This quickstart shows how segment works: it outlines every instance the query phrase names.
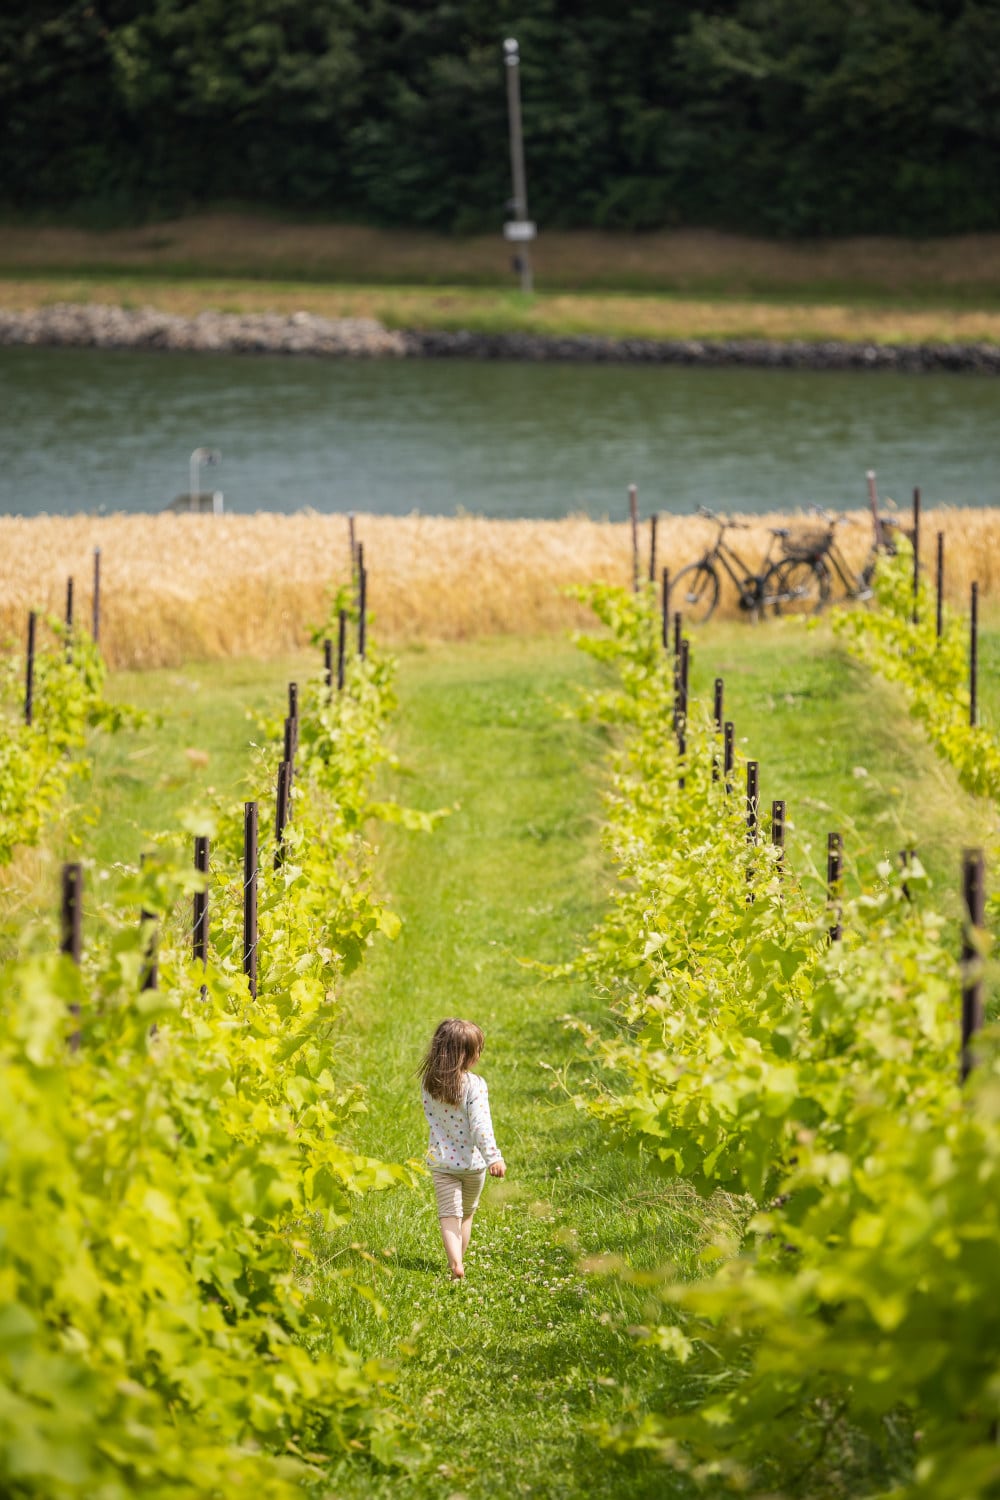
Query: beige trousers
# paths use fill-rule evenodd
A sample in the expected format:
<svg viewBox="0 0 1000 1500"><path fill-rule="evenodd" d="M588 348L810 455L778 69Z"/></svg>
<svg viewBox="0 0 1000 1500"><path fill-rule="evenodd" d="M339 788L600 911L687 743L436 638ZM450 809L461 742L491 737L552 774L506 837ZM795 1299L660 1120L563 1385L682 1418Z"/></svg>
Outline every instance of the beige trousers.
<svg viewBox="0 0 1000 1500"><path fill-rule="evenodd" d="M469 1218L475 1211L485 1182L486 1170L445 1171L434 1169L432 1173L439 1217Z"/></svg>

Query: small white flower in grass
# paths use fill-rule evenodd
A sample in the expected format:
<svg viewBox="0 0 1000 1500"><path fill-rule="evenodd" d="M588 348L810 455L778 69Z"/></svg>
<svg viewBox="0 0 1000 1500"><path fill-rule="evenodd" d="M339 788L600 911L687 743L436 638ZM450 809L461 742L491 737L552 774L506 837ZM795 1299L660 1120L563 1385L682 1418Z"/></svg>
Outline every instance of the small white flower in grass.
<svg viewBox="0 0 1000 1500"><path fill-rule="evenodd" d="M869 773L865 767L859 765L853 767L852 774L855 779L864 779L868 777Z"/></svg>

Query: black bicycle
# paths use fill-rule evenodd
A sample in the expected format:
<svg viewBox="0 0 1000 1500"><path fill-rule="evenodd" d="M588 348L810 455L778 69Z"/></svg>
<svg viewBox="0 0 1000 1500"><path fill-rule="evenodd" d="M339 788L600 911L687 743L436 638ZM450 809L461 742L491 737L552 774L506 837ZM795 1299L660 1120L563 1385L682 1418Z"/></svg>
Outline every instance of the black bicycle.
<svg viewBox="0 0 1000 1500"><path fill-rule="evenodd" d="M749 529L748 525L719 515L704 507L699 507L697 514L714 522L719 528L715 541L700 560L685 567L673 582L671 592L675 590L686 620L693 624L705 623L717 607L721 587L720 566L732 581L737 591L739 607L756 619L762 612L777 611L782 590L797 602L807 583L805 574L794 573L786 582L784 570L789 564L788 556L774 558L774 545L780 541L786 542L790 534L787 528L771 528L771 537L766 554L755 572L724 537L730 529ZM818 586L818 574L810 574Z"/></svg>
<svg viewBox="0 0 1000 1500"><path fill-rule="evenodd" d="M850 522L845 515L834 515L815 504L810 509L827 523L823 529L794 533L786 531L783 541L784 558L778 563L778 574L770 588L769 606L775 614L816 613L828 603L838 582L844 598L864 602L873 598L875 572L880 555L894 555L896 549L892 534L903 530L891 516L877 515L873 521L873 538L870 551L857 573L847 561L837 543L837 527Z"/></svg>

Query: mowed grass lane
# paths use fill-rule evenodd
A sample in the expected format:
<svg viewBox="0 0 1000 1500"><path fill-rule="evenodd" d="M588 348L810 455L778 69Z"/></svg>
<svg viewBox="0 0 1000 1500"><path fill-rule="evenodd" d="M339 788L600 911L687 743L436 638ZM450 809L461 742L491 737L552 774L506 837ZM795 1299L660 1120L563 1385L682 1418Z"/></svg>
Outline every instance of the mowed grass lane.
<svg viewBox="0 0 1000 1500"><path fill-rule="evenodd" d="M579 1081L578 1044L563 1026L563 1013L596 1014L602 1003L577 983L551 980L521 960L565 963L600 915L605 879L599 848L601 734L559 714L597 670L567 643L506 641L407 656L400 677L398 797L423 808L455 808L429 838L391 832L381 852L382 877L405 924L397 943L379 945L350 990L342 1076L366 1088L368 1112L358 1118L354 1144L364 1152L395 1159L421 1156L427 1141L415 1072L435 1024L449 1014L475 1019L487 1034L480 1070L489 1083L495 1128L510 1171L505 1182L487 1181L462 1284L450 1285L429 1186L364 1200L348 1230L323 1246L321 1281L354 1347L401 1360L399 1397L425 1455L412 1472L391 1473L345 1463L333 1475L333 1490L342 1496L576 1496L663 1495L664 1471L646 1460L625 1463L600 1453L584 1425L677 1398L672 1370L636 1356L628 1329L642 1314L637 1297L581 1270L579 1257L617 1255L636 1263L672 1260L691 1270L704 1233L704 1205L606 1148L598 1128L572 1105L557 1081L565 1068ZM344 1271L370 1289L382 1305L378 1311L328 1274Z"/></svg>

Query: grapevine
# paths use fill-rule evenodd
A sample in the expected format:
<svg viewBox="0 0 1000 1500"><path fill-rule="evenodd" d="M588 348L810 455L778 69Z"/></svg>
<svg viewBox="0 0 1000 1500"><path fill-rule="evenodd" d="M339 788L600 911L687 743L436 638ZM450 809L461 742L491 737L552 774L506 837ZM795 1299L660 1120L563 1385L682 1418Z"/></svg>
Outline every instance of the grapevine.
<svg viewBox="0 0 1000 1500"><path fill-rule="evenodd" d="M942 922L924 903L926 880L917 864L908 871L906 892L888 860L861 896L841 902L842 942L828 939L831 914L806 894L774 848L748 833L743 799L712 774L719 747L713 725L695 710L686 726L686 758L680 762L670 734L671 673L648 601L601 589L592 600L610 633L588 647L617 668L618 686L593 697L589 710L620 731L608 796L608 844L618 877L609 914L577 962L610 1001L609 1026L582 1027L593 1065L593 1087L579 1100L605 1123L611 1143L709 1194L725 1191L743 1206L743 1241L706 1250L706 1278L683 1284L664 1266L654 1279L662 1314L636 1335L665 1358L684 1360L702 1397L688 1411L648 1413L633 1426L601 1429L603 1441L621 1450L651 1447L714 1494L721 1492L974 1497L997 1494L1000 1319L992 1286L1000 1231L1000 1068L993 1036L980 1034L978 1067L963 1093L957 1077L959 971Z"/></svg>
<svg viewBox="0 0 1000 1500"><path fill-rule="evenodd" d="M339 984L379 931L393 935L399 922L372 891L364 824L373 811L371 774L386 754L382 736L391 694L390 665L378 658L353 663L344 693L331 695L319 679L303 693L300 764L283 862L273 870L273 842L263 847L259 993L251 999L240 963L236 819L214 827L212 951L205 969L190 960L178 917L204 878L183 867L168 836L142 871L118 889L119 922L88 940L83 967L38 951L3 966L0 1022L0 1348L0 1476L5 1494L42 1497L219 1495L250 1486L268 1500L288 1500L345 1450L391 1461L402 1441L385 1367L348 1349L311 1281L316 1230L343 1226L358 1195L414 1181L415 1168L360 1157L341 1142L346 1122L361 1100L334 1080ZM134 920L139 904L154 919L160 935L158 989L140 989L150 933ZM277 748L269 739L260 748L258 783L270 793Z"/></svg>
<svg viewBox="0 0 1000 1500"><path fill-rule="evenodd" d="M55 643L37 653L34 666L32 722L24 722L24 690L19 675L19 665L8 659L0 671L0 867L9 864L17 846L35 846L64 796L71 779L85 768L78 753L86 747L88 734L98 727L114 731L135 718L135 712L106 703L103 694L105 668L96 645L83 632L72 635L72 651L66 650L65 627L53 619L47 622Z"/></svg>

